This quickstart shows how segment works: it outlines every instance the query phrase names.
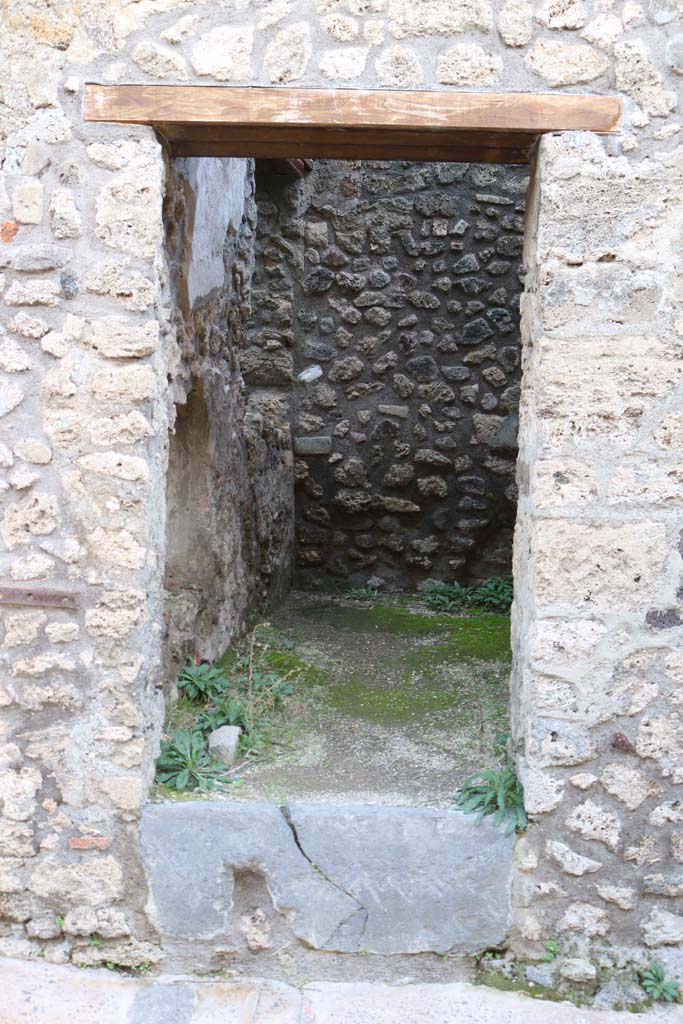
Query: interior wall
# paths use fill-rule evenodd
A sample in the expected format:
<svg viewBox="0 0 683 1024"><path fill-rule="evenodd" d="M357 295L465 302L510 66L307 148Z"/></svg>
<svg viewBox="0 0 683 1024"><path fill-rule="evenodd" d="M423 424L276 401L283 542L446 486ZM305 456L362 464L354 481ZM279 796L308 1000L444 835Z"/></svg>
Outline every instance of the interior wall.
<svg viewBox="0 0 683 1024"><path fill-rule="evenodd" d="M180 352L174 382L178 411L171 441L167 483L166 566L165 579L168 670L196 652L210 661L221 655L255 609L264 605L287 572L291 514L291 464L288 426L277 405L265 405L247 391L242 374L246 322L250 313L255 221L252 162L240 160L175 160L167 193L166 224L172 283L177 299L175 315ZM283 482L280 491L272 485L273 474Z"/></svg>
<svg viewBox="0 0 683 1024"><path fill-rule="evenodd" d="M254 377L291 385L295 459L297 581L306 587L325 587L340 579L361 585L372 575L390 585L410 587L428 577L468 580L509 573L516 499L515 469L520 367L519 305L526 168L475 165L366 161L315 161L311 172L298 182L270 176L256 178L259 216L256 273L268 284L254 309Z"/></svg>

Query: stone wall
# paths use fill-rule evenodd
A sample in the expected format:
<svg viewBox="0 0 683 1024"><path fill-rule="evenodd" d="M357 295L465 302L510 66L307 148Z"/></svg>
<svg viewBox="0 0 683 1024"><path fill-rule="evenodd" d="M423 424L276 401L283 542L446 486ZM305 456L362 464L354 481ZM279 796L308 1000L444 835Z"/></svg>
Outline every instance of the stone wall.
<svg viewBox="0 0 683 1024"><path fill-rule="evenodd" d="M680 245L681 213L680 87L683 13L671 0L538 0L345 0L266 0L39 3L9 4L0 41L2 98L0 417L3 449L2 569L11 585L66 591L73 608L3 606L0 744L0 953L58 959L152 962L159 956L141 906L145 895L137 860L138 818L158 746L162 647L166 464L177 360L161 213L166 174L161 144L148 129L82 123L83 80L215 84L561 90L621 93L626 99L624 131L608 142L575 135L548 139L541 144L527 263L533 273L526 306L527 376L520 430L520 521L516 544L516 738L533 823L519 849L517 942L537 953L557 934L680 960L683 937L681 898L680 553ZM102 936L103 948L89 944L91 931Z"/></svg>
<svg viewBox="0 0 683 1024"><path fill-rule="evenodd" d="M523 301L524 358L519 470L520 499L515 550L515 641L512 704L526 804L535 824L518 846L520 872L516 896L519 936L531 946L552 929L585 947L589 939L619 947L655 949L680 972L683 935L683 755L681 621L682 526L680 413L683 388L681 296L678 268L683 159L680 153L637 164L607 156L601 144L589 136L546 138L541 146L527 240L529 275Z"/></svg>
<svg viewBox="0 0 683 1024"><path fill-rule="evenodd" d="M288 580L293 528L291 504L292 466L289 423L277 403L265 402L260 392L246 388L242 374L247 319L250 313L256 215L251 160L173 160L166 193L165 218L180 360L174 384L179 403L171 440L167 487L166 555L165 579L167 630L165 653L170 669L196 652L212 661L221 655L249 616Z"/></svg>
<svg viewBox="0 0 683 1024"><path fill-rule="evenodd" d="M500 168L488 165L317 161L304 183L289 187L306 197L304 238L294 274L295 316L293 344L295 463L297 486L297 576L305 586L330 586L330 577L362 584L373 575L390 584L410 587L428 577L466 580L510 572L516 491L514 482L519 385L519 303L526 168Z"/></svg>

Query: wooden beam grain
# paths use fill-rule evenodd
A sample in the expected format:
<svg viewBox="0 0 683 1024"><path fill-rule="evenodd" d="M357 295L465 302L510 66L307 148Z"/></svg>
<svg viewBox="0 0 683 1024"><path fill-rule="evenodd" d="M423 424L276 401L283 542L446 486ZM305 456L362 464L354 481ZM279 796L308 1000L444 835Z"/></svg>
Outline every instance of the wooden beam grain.
<svg viewBox="0 0 683 1024"><path fill-rule="evenodd" d="M483 162L524 163L539 133L581 130L610 134L619 131L621 100L617 97L570 94L421 92L413 91L319 90L249 87L137 85L103 85L88 83L85 88L84 115L86 121L152 125L167 142L175 155L249 156L296 159L316 157L398 159L479 160Z"/></svg>

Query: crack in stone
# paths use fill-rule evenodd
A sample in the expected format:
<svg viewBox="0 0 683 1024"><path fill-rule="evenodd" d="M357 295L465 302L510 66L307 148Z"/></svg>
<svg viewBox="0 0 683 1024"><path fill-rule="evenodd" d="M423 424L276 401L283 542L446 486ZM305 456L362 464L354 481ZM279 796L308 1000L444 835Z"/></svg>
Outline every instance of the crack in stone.
<svg viewBox="0 0 683 1024"><path fill-rule="evenodd" d="M287 807L281 805L280 810L285 821L291 832L296 846L304 858L321 877L333 887L353 901L356 905L356 909L335 926L334 930L321 946L322 949L327 948L342 927L357 914L361 912L365 915L357 947L360 948L360 942L365 932L369 917L369 912L356 897L328 876L322 869L307 853L303 847L296 828Z"/></svg>

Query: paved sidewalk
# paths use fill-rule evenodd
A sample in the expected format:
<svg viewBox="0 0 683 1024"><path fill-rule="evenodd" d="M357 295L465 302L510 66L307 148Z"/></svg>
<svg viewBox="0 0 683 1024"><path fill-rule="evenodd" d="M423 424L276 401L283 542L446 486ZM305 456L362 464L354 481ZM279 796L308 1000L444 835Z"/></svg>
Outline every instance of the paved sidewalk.
<svg viewBox="0 0 683 1024"><path fill-rule="evenodd" d="M106 971L94 971L7 959L0 961L0 1024L628 1024L639 1021L643 1024L682 1024L683 1010L681 1006L637 1016L628 1013L590 1011L460 983L429 985L386 986L379 984L309 984L302 991L286 985L257 981L228 983L196 981L171 977L158 980L139 980L116 976Z"/></svg>

